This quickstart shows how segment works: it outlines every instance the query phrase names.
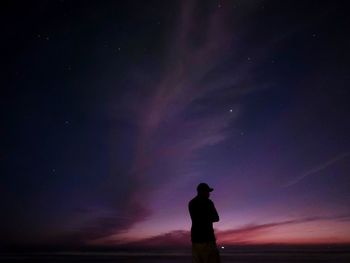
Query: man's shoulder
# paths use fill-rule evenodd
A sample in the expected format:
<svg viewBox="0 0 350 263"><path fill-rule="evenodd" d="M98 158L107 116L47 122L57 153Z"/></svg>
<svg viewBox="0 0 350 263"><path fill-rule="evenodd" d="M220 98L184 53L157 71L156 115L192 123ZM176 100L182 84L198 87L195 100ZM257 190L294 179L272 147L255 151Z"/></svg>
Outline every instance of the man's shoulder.
<svg viewBox="0 0 350 263"><path fill-rule="evenodd" d="M193 198L189 201L189 205L193 204L193 203L197 202L197 199L199 198L195 197Z"/></svg>
<svg viewBox="0 0 350 263"><path fill-rule="evenodd" d="M188 204L190 206L188 207L193 207L202 206L203 202L202 198L200 198L197 196L196 196L190 200Z"/></svg>

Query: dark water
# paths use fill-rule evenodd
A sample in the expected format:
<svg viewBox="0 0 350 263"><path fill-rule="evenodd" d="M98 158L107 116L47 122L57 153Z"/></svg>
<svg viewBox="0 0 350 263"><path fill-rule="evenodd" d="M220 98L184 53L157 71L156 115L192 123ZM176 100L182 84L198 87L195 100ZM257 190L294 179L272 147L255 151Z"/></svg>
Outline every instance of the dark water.
<svg viewBox="0 0 350 263"><path fill-rule="evenodd" d="M9 253L0 255L0 262L13 263L17 262L40 263L78 263L82 262L93 263L109 263L113 262L120 263L172 263L191 262L191 256L187 253L100 253L79 253L31 253L13 254ZM330 263L350 263L350 252L336 252L331 252L247 252L221 253L222 263L248 263L252 262L261 263L290 263L294 262L309 263L317 262Z"/></svg>

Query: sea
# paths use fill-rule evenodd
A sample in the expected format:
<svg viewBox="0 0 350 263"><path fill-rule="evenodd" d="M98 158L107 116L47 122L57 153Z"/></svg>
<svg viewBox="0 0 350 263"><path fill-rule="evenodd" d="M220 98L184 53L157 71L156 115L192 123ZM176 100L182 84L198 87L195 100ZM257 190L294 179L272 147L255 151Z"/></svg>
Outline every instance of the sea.
<svg viewBox="0 0 350 263"><path fill-rule="evenodd" d="M0 254L0 262L9 263L17 263L21 262L36 263L78 263L82 262L91 263L178 263L191 263L191 255L189 250L182 251L116 251L100 252L79 251L41 252L9 252ZM280 249L276 250L264 249L235 250L227 251L220 251L221 263L310 263L350 263L350 248L340 249Z"/></svg>

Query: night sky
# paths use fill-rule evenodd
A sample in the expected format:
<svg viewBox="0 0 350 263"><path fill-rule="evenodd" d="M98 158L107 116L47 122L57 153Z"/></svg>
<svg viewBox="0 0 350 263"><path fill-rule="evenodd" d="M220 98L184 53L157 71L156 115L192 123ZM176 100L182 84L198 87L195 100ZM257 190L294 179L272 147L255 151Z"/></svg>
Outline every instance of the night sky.
<svg viewBox="0 0 350 263"><path fill-rule="evenodd" d="M190 219L187 208L188 201L195 196L197 183L206 182L215 189L211 196L220 215L220 222L214 225L219 245L252 244L350 244L350 51L350 18L346 1L212 0L188 1L7 1L1 2L1 115L0 244L7 246L153 246L189 244Z"/></svg>

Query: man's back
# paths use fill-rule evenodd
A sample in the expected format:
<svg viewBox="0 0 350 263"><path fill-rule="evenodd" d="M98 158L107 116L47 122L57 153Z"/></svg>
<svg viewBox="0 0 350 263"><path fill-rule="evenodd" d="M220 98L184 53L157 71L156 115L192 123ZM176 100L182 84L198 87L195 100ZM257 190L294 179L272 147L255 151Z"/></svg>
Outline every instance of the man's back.
<svg viewBox="0 0 350 263"><path fill-rule="evenodd" d="M193 243L215 242L215 237L213 227L213 222L219 221L219 217L217 212L213 203L210 199L198 195L190 201L188 206L192 222L191 233L191 239Z"/></svg>

